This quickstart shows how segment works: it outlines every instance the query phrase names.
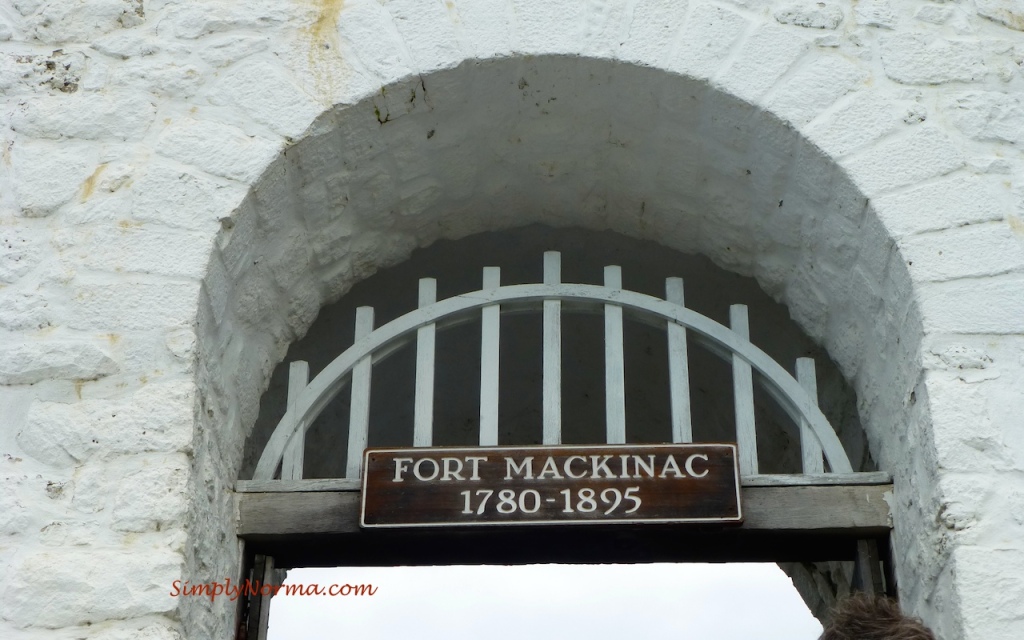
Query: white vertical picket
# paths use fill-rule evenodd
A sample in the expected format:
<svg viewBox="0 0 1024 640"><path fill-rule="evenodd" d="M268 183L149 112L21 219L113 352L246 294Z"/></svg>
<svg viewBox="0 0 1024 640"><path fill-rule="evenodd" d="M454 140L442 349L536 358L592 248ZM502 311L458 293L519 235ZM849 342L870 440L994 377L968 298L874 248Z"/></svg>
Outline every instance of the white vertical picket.
<svg viewBox="0 0 1024 640"><path fill-rule="evenodd" d="M489 305L482 308L481 349L480 423L479 446L498 446L499 369L500 337L500 305ZM485 267L483 271L483 290L497 289L500 285L500 267Z"/></svg>
<svg viewBox="0 0 1024 640"><path fill-rule="evenodd" d="M757 447L754 414L752 369L750 364L734 353L732 357L737 440L740 469L742 475L753 475L758 473ZM746 305L730 305L730 328L743 339L749 340L749 325Z"/></svg>
<svg viewBox="0 0 1024 640"><path fill-rule="evenodd" d="M431 447L432 441L435 365L435 344L436 328L434 323L419 328L417 332L416 374L415 383L414 418L413 447ZM436 280L432 278L422 278L419 282L419 294L418 298L419 308L423 308L436 302Z"/></svg>
<svg viewBox="0 0 1024 640"><path fill-rule="evenodd" d="M543 433L543 444L554 445L561 444L561 302L557 300L544 300L543 307L543 407L542 413ZM556 251L549 251L544 253L544 284L557 284L561 282L560 253Z"/></svg>
<svg viewBox="0 0 1024 640"><path fill-rule="evenodd" d="M802 471L806 474L818 474L824 472L823 452L820 442L810 427L805 421L801 421L800 430L802 458ZM800 385L807 393L813 402L817 405L817 391L815 365L813 358L798 358L796 364L797 379Z"/></svg>
<svg viewBox="0 0 1024 640"><path fill-rule="evenodd" d="M356 479L360 477L363 453L367 445L370 402L370 387L372 368L372 353L368 353L355 366L352 371L348 450L346 477ZM358 341L373 332L374 316L374 308L365 306L356 308L355 340Z"/></svg>
<svg viewBox="0 0 1024 640"><path fill-rule="evenodd" d="M605 388L606 410L606 440L608 444L624 444L626 440L625 413L624 361L623 338L623 314L622 307L618 305L604 304L605 332ZM604 272L604 284L607 289L622 290L621 266L606 266Z"/></svg>
<svg viewBox="0 0 1024 640"><path fill-rule="evenodd" d="M671 404L671 418L673 443L692 443L692 433L688 370L688 357L685 327L669 320L667 324L669 364L669 377ZM682 278L666 278L666 301L684 307L684 284Z"/></svg>
<svg viewBox="0 0 1024 640"><path fill-rule="evenodd" d="M302 479L304 460L304 443L305 429L300 425L289 440L286 446L282 460L281 480L295 480ZM287 398L287 407L290 411L296 407L299 396L308 383L309 369L308 363L304 361L293 361L289 367L289 378Z"/></svg>

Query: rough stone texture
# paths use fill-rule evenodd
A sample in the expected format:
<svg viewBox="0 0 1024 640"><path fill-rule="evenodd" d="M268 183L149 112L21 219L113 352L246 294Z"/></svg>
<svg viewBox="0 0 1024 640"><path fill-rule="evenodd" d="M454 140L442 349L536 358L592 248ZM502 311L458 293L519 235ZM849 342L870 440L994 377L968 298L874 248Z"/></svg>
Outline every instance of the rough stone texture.
<svg viewBox="0 0 1024 640"><path fill-rule="evenodd" d="M99 340L88 338L72 338L56 339L30 334L19 334L7 333L0 345L0 384L10 385L21 384L33 384L47 379L92 380L115 373L119 367L111 355L110 349Z"/></svg>
<svg viewBox="0 0 1024 640"><path fill-rule="evenodd" d="M896 482L893 543L902 601L946 637L970 640L1024 637L1020 467L1024 466L1022 218L1020 1L1002 0L916 6L879 0L818 3L740 0L726 7L704 1L436 3L253 0L13 0L0 10L0 473L0 585L0 637L229 638L234 606L166 596L171 580L238 577L240 550L232 534L231 489L269 372L322 306L361 279L436 240L539 222L613 230L707 256L726 269L754 276L831 355L857 393L870 448ZM127 482L147 484L134 501Z"/></svg>

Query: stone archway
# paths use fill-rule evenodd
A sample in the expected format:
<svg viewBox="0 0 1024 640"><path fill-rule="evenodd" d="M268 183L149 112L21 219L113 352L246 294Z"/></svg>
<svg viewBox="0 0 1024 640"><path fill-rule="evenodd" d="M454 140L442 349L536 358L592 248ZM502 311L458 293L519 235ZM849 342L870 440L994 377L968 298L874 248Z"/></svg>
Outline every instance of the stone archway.
<svg viewBox="0 0 1024 640"><path fill-rule="evenodd" d="M1014 132L1017 74L1005 16L987 5L956 16L848 6L760 10L698 2L688 5L520 2L487 12L470 2L415 6L398 3L149 3L144 15L93 1L27 3L0 25L0 38L23 47L1 79L8 90L0 206L12 212L1 320L14 339L4 344L3 393L11 408L15 475L5 501L33 533L16 538L4 623L19 630L120 620L220 638L231 625L230 604L168 600L162 579L235 576L238 562L230 492L260 392L287 344L308 327L318 309L361 278L431 240L539 222L615 230L707 256L726 269L754 276L833 357L859 394L861 416L879 467L893 471L901 499L894 512L898 570L905 605L950 637L1019 636L1023 525L1017 520L1024 447L1019 432L1023 308ZM95 585L67 570L82 551L61 548L62 530L84 540L97 526L104 534L88 547L89 560L112 569ZM169 407L159 441L140 441L121 422L154 406ZM173 490L137 496L101 490L125 475ZM142 575L133 597L118 605L104 597L109 587ZM52 510L50 485L77 487ZM129 564L117 545L146 550ZM105 6L83 22L73 12Z"/></svg>
<svg viewBox="0 0 1024 640"><path fill-rule="evenodd" d="M360 278L403 259L413 247L478 231L501 229L532 222L615 230L684 251L703 253L727 269L755 276L764 289L781 300L808 334L822 342L857 389L865 426L883 469L895 471L898 487L910 479L896 463L923 433L892 428L893 424L922 425L917 350L922 329L909 272L872 204L849 174L883 192L906 181L878 164L898 148L895 142L854 155L844 168L777 116L694 79L612 61L561 56L478 61L385 86L358 104L324 114L305 139L292 145L258 181L222 236L211 274L233 282L234 291L220 325L226 368L251 376L228 393L240 401L225 411L246 426L254 419L255 400L286 343L308 325L322 301L334 299ZM916 607L914 588L940 560L914 540L936 530L927 492L896 506L896 544L914 554L897 560L900 582L909 585L905 598ZM929 155L945 144L941 131L923 126L906 132L909 147L925 146ZM932 159L929 174L955 170L956 160Z"/></svg>

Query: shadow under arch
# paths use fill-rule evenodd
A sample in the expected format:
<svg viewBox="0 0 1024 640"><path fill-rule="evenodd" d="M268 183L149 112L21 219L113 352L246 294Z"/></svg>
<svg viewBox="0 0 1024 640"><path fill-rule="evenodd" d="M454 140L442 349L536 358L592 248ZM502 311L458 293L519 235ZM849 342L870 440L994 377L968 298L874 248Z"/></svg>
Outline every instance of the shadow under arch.
<svg viewBox="0 0 1024 640"><path fill-rule="evenodd" d="M236 451L256 420L259 398L290 342L307 331L320 309L381 268L402 262L416 248L441 240L535 224L616 232L685 253L702 254L725 270L754 277L765 292L785 305L805 334L825 348L857 393L861 420L872 445L885 440L917 379L917 342L896 337L920 334L909 274L893 255L890 235L841 167L785 122L702 81L648 67L573 56L537 56L476 61L394 83L355 104L332 108L312 125L306 137L287 148L257 182L222 233L205 283L209 302L199 317L215 404L235 434L228 437ZM876 452L881 468L889 470L903 451Z"/></svg>

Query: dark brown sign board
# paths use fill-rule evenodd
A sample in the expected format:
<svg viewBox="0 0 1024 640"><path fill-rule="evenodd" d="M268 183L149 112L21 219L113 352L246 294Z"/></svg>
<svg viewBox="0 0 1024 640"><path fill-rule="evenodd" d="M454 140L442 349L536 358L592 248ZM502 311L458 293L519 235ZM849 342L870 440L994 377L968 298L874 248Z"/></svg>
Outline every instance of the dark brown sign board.
<svg viewBox="0 0 1024 640"><path fill-rule="evenodd" d="M674 444L670 445L614 445L452 448L367 449L364 455L361 521L362 527L435 527L497 525L544 525L634 523L742 523L736 446L732 444Z"/></svg>

